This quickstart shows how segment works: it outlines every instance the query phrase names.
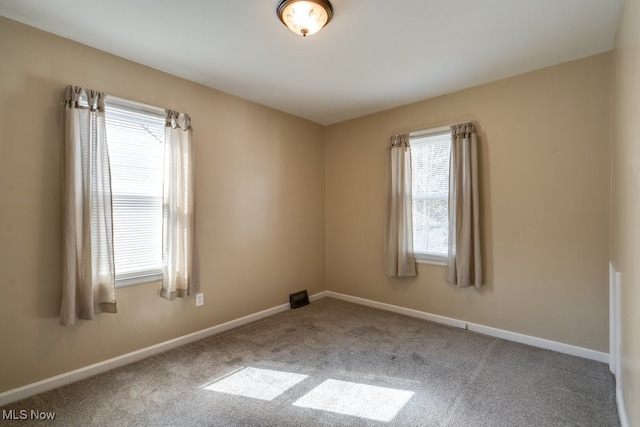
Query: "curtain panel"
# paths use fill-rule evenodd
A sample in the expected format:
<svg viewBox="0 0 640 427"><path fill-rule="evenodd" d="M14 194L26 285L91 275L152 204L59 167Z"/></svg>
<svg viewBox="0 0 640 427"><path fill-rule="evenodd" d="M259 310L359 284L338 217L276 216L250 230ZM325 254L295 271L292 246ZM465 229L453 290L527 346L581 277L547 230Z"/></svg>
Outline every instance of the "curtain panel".
<svg viewBox="0 0 640 427"><path fill-rule="evenodd" d="M191 120L189 116L175 111L167 110L166 114L163 192L163 251L162 262L163 274L161 296L169 300L190 295L198 291L193 275L194 217L194 193L193 150Z"/></svg>
<svg viewBox="0 0 640 427"><path fill-rule="evenodd" d="M92 320L96 314L104 312L115 313L117 309L115 294L115 267L113 245L112 199L108 146L107 148L104 105L105 93L70 85L65 92L65 137L63 223L63 294L60 317L60 325L73 325L77 319ZM80 99L86 99L86 106Z"/></svg>
<svg viewBox="0 0 640 427"><path fill-rule="evenodd" d="M391 137L390 161L388 165L387 184L387 224L385 236L385 275L392 277L409 277L416 276L416 271L413 247L412 202L412 184L411 155L409 139L409 133Z"/></svg>
<svg viewBox="0 0 640 427"><path fill-rule="evenodd" d="M463 287L474 286L478 288L482 286L481 246L480 233L480 209L478 171L478 144L476 131L474 125L470 122L451 126L451 145L449 187L449 245L446 278L447 282Z"/></svg>

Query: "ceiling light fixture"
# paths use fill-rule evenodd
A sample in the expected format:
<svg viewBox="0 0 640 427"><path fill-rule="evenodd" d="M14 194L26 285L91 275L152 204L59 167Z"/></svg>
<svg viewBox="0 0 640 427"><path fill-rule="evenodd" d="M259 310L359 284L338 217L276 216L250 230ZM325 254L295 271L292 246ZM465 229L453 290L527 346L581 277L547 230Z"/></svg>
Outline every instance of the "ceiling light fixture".
<svg viewBox="0 0 640 427"><path fill-rule="evenodd" d="M277 14L279 18L291 31L304 37L314 34L324 27L331 19L333 15L333 9L331 3L327 0L282 0L278 3L277 10Z"/></svg>

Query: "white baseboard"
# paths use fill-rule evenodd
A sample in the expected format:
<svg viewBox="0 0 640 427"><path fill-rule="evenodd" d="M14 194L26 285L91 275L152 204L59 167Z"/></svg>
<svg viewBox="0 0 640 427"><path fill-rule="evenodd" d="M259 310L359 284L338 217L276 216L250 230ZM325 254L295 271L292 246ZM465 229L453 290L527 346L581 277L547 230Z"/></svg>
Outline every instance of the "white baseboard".
<svg viewBox="0 0 640 427"><path fill-rule="evenodd" d="M290 309L290 304L283 304L218 325L173 339L88 366L14 389L0 393L0 406L8 404L54 388L60 387L107 371L190 343L276 314ZM325 291L309 296L310 301L314 301L325 296Z"/></svg>
<svg viewBox="0 0 640 427"><path fill-rule="evenodd" d="M169 350L252 322L289 310L289 304L283 304L253 314L148 347L53 377L34 383L0 393L0 406L23 399L48 390L66 385L89 377ZM484 334L504 339L560 352L598 361L608 364L608 354L587 349L503 330L466 322L451 318L393 305L351 296L330 291L323 291L309 297L311 302L325 297L329 297L402 314ZM622 395L618 392L618 408L622 422L624 412L624 403L619 397Z"/></svg>
<svg viewBox="0 0 640 427"><path fill-rule="evenodd" d="M309 300L312 302L326 297L328 291L322 291L313 295L309 296Z"/></svg>
<svg viewBox="0 0 640 427"><path fill-rule="evenodd" d="M617 314L618 306L617 308L616 281L616 271L611 261L609 264L609 351L610 359L609 364L610 370L615 376L617 372L617 366L618 359L617 355L618 347L618 324L617 320L619 316Z"/></svg>
<svg viewBox="0 0 640 427"><path fill-rule="evenodd" d="M631 427L628 416L622 390L621 382L616 379L616 401L619 419L621 427Z"/></svg>
<svg viewBox="0 0 640 427"><path fill-rule="evenodd" d="M585 348L531 336L509 331L485 326L472 323L468 323L468 330L487 335L540 348L551 350L558 352L601 362L606 364L610 361L608 353L601 352Z"/></svg>
<svg viewBox="0 0 640 427"><path fill-rule="evenodd" d="M624 399L620 346L621 322L621 315L620 311L621 303L621 273L616 270L612 262L609 262L609 299L610 315L609 319L610 343L610 359L609 366L616 379L616 403L621 427L629 427L630 425Z"/></svg>
<svg viewBox="0 0 640 427"><path fill-rule="evenodd" d="M403 307L352 296L331 291L327 291L325 296L337 299L362 305L380 309L430 321L462 329L467 329L467 323L458 320L442 316L428 313Z"/></svg>
<svg viewBox="0 0 640 427"><path fill-rule="evenodd" d="M609 363L609 355L606 353L580 347L522 334L463 321L443 316L428 313L416 310L370 300L329 291L327 291L325 296L385 310L410 316L464 329L491 336L532 346L551 350L605 363Z"/></svg>

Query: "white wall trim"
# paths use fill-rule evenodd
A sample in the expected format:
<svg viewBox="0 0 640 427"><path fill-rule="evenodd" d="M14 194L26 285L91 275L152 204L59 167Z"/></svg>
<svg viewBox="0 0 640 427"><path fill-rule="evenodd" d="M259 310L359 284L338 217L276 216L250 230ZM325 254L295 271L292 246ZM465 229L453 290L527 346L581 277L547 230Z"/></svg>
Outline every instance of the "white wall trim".
<svg viewBox="0 0 640 427"><path fill-rule="evenodd" d="M610 314L610 369L616 379L616 401L621 427L629 427L630 425L624 397L623 390L624 389L622 372L621 351L621 334L622 328L621 309L621 273L617 271L611 262L609 264L609 282L610 290L609 294Z"/></svg>
<svg viewBox="0 0 640 427"><path fill-rule="evenodd" d="M310 302L311 302L327 297L327 295L328 291L323 291L321 292L320 292L310 296L309 297Z"/></svg>
<svg viewBox="0 0 640 427"><path fill-rule="evenodd" d="M327 291L325 296L337 299L362 305L380 309L430 321L462 329L467 329L467 323L455 319L398 306L343 294L331 291Z"/></svg>
<svg viewBox="0 0 640 427"><path fill-rule="evenodd" d="M617 298L616 272L611 261L609 264L609 354L610 356L609 365L610 370L615 376L617 372L618 350L618 333Z"/></svg>
<svg viewBox="0 0 640 427"><path fill-rule="evenodd" d="M559 352L605 363L609 363L609 357L608 353L600 352L594 350L522 334L463 321L451 318L393 305L351 296L330 291L327 291L326 296L363 305L381 309L439 323L460 328L491 336L532 346L551 350Z"/></svg>
<svg viewBox="0 0 640 427"><path fill-rule="evenodd" d="M621 382L616 377L616 401L618 412L619 419L621 427L631 427L628 416L625 403L624 398Z"/></svg>
<svg viewBox="0 0 640 427"><path fill-rule="evenodd" d="M118 367L126 365L145 358L256 321L289 310L289 304L283 304L265 310L151 346L34 383L0 393L0 406L8 404L54 388L60 387ZM394 305L351 296L330 291L323 291L310 296L310 302L326 297L331 297L337 299L384 310L434 322L508 340L607 363L609 359L608 354L584 348L481 325ZM621 397L621 390L617 389L617 401L622 427L627 427L628 423L622 423L626 418L624 402Z"/></svg>
<svg viewBox="0 0 640 427"><path fill-rule="evenodd" d="M54 388L60 387L137 361L208 337L235 328L263 319L290 309L290 305L287 303L208 328L119 356L27 385L0 393L0 407ZM310 302L326 296L326 291L309 296Z"/></svg>
<svg viewBox="0 0 640 427"><path fill-rule="evenodd" d="M616 332L615 343L616 347L615 354L615 370L614 375L620 384L622 380L622 364L621 343L622 329L621 294L622 278L620 272L615 271L615 308L616 306L615 315L615 320L614 318Z"/></svg>
<svg viewBox="0 0 640 427"><path fill-rule="evenodd" d="M597 361L605 364L609 362L609 357L608 353L601 352L581 347L545 339L509 331L485 326L468 322L468 330L486 335L511 341L536 347Z"/></svg>

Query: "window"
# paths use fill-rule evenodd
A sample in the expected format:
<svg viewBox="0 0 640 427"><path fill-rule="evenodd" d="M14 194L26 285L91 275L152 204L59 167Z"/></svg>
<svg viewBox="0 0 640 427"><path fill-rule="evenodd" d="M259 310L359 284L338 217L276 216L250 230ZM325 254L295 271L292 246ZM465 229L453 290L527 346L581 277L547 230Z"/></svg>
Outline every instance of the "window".
<svg viewBox="0 0 640 427"><path fill-rule="evenodd" d="M114 250L116 276L116 286L124 286L157 280L162 278L162 211L163 189L163 169L165 118L164 110L146 106L107 96L105 110L106 124L111 170L113 210Z"/></svg>
<svg viewBox="0 0 640 427"><path fill-rule="evenodd" d="M445 262L448 254L448 197L449 163L451 140L451 135L449 127L443 127L410 134L412 174L412 191L413 241L415 257L419 259L427 260L439 263Z"/></svg>

